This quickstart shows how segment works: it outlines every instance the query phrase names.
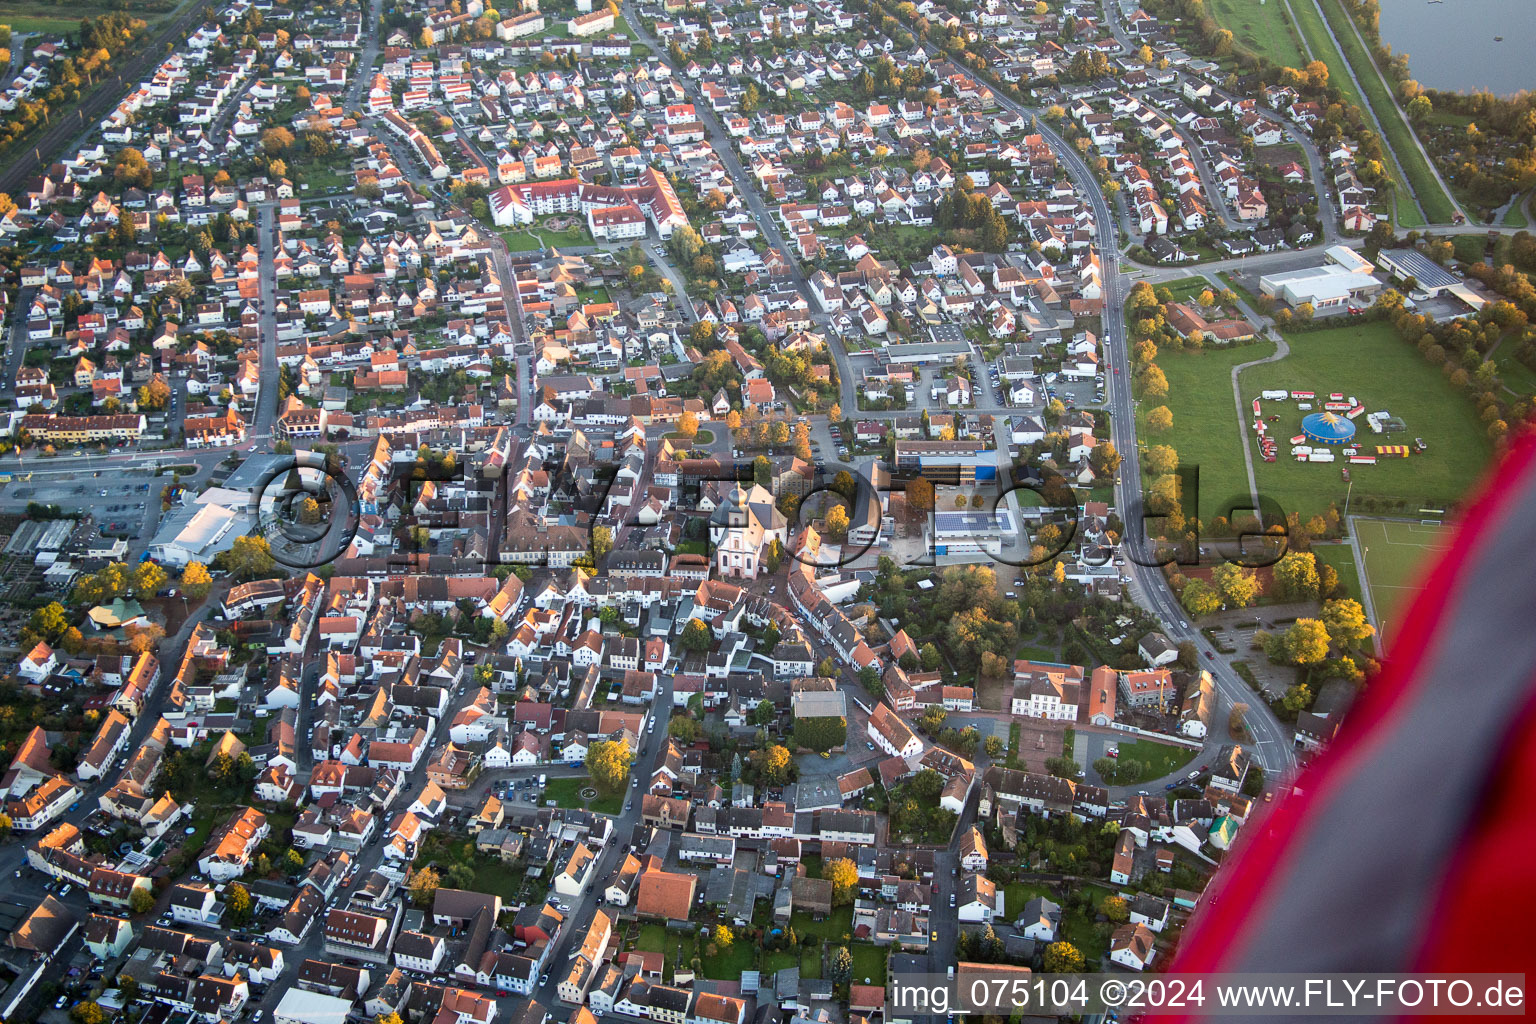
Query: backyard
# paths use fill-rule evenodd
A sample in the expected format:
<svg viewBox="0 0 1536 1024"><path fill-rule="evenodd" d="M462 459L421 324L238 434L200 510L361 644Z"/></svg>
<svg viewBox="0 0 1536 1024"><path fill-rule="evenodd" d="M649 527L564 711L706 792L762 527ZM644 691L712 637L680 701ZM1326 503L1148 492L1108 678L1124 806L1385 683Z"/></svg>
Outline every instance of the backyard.
<svg viewBox="0 0 1536 1024"><path fill-rule="evenodd" d="M1392 508L1414 513L1423 505L1441 507L1460 500L1476 482L1489 459L1491 448L1473 407L1384 320L1287 334L1291 352L1284 360L1247 369L1239 379L1245 402L1267 389L1299 389L1355 395L1371 412L1386 410L1404 421L1406 434L1374 435L1360 418L1357 439L1368 454L1377 445L1411 445L1416 437L1424 438L1428 452L1351 467L1352 487L1344 483L1339 465L1298 463L1283 452L1274 464L1254 459L1259 492L1305 519L1325 511L1331 501L1343 509L1348 494L1353 512ZM1303 413L1289 403L1271 403L1264 412L1281 416L1273 428L1282 439L1299 432ZM1170 387L1178 394L1170 372Z"/></svg>

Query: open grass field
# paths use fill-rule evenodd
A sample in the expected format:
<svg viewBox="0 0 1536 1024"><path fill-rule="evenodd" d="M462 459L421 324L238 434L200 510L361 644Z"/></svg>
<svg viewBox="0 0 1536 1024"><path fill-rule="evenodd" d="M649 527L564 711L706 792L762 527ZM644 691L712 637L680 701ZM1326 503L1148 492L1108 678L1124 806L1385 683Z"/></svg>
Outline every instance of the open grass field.
<svg viewBox="0 0 1536 1024"><path fill-rule="evenodd" d="M1453 205L1415 142L1412 131L1344 8L1339 0L1318 0L1328 23L1339 40L1346 58L1352 66L1389 142L1409 186L1432 223L1451 223L1454 212Z"/></svg>
<svg viewBox="0 0 1536 1024"><path fill-rule="evenodd" d="M1378 628L1384 640L1390 642L1394 635L1394 629L1421 586L1422 575L1434 555L1443 549L1448 539L1445 527L1415 522L1355 519L1353 526L1364 556L1366 581L1379 619Z"/></svg>
<svg viewBox="0 0 1536 1024"><path fill-rule="evenodd" d="M1164 434L1155 434L1139 424L1138 435L1147 445L1164 444L1175 447L1183 464L1199 466L1199 517L1204 521L1229 513L1233 499L1247 500L1248 486L1230 379L1232 367L1273 354L1275 347L1270 341L1254 345L1228 349L1208 348L1198 353L1168 352L1159 355L1157 362L1169 382L1168 406L1173 415L1173 428ZM1142 413L1159 404L1143 402Z"/></svg>
<svg viewBox="0 0 1536 1024"><path fill-rule="evenodd" d="M1189 748L1145 740L1138 740L1130 742L1121 741L1117 744L1119 752L1118 760L1123 763L1132 759L1145 767L1135 778L1119 780L1121 785L1133 784L1163 777L1183 767L1193 761L1199 751Z"/></svg>
<svg viewBox="0 0 1536 1024"><path fill-rule="evenodd" d="M1248 0L1209 0L1207 11L1218 24L1232 32L1236 44L1281 66L1301 68L1308 62L1283 4L1277 1L1261 4Z"/></svg>
<svg viewBox="0 0 1536 1024"><path fill-rule="evenodd" d="M1500 378L1507 389L1518 395L1529 395L1536 394L1536 372L1513 356L1513 345L1509 351L1500 351L1495 358Z"/></svg>
<svg viewBox="0 0 1536 1024"><path fill-rule="evenodd" d="M1199 294L1208 288L1215 292L1220 290L1202 277L1192 276L1157 285L1158 288L1167 288L1176 301L1184 301Z"/></svg>
<svg viewBox="0 0 1536 1024"><path fill-rule="evenodd" d="M1487 463L1492 451L1473 407L1410 347L1401 341L1389 324L1379 321L1287 334L1291 354L1286 359L1243 371L1240 383L1245 403L1265 389L1298 389L1354 395L1371 411L1388 410L1406 423L1406 434L1375 436L1359 418L1357 439L1364 446L1409 444L1421 436L1430 448L1425 454L1350 467L1353 476L1352 511L1370 512L1361 499L1401 501L1410 514L1425 505L1443 507L1464 497ZM1324 511L1331 500L1343 509L1348 485L1343 481L1340 464L1295 463L1284 441L1300 431L1303 414L1294 403L1268 403L1264 414L1281 416L1273 428L1282 441L1280 458L1274 463L1254 462L1259 491L1304 519ZM1231 408L1212 397L1209 406Z"/></svg>
<svg viewBox="0 0 1536 1024"><path fill-rule="evenodd" d="M60 3L55 0L0 0L0 25L8 25L14 33L31 33L63 34L77 31L81 20L112 11L112 5L104 0L70 0L66 3ZM189 0L178 0L176 4L166 5L164 10L144 10L137 5L130 4L124 9L153 26L181 8Z"/></svg>
<svg viewBox="0 0 1536 1024"><path fill-rule="evenodd" d="M64 5L46 0L0 0L0 25L8 25L16 33L63 33L77 31L82 18L92 17L109 11L108 3L74 2ZM154 20L154 15L144 20Z"/></svg>
<svg viewBox="0 0 1536 1024"><path fill-rule="evenodd" d="M1351 546L1344 543L1329 543L1327 544L1314 544L1311 549L1320 568L1325 564L1333 567L1339 578L1341 585L1346 589L1348 598L1359 600L1362 592L1359 570Z"/></svg>

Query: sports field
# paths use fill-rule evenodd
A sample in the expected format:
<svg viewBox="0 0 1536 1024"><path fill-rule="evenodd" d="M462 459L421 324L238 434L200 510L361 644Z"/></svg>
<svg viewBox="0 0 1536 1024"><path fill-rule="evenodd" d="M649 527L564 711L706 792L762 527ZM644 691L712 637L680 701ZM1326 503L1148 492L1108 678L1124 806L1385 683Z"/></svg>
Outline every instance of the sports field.
<svg viewBox="0 0 1536 1024"><path fill-rule="evenodd" d="M1378 628L1385 641L1390 642L1394 636L1393 628L1421 587L1423 575L1434 555L1444 549L1447 538L1444 526L1405 521L1354 519L1353 528L1364 557L1364 572L1378 619Z"/></svg>

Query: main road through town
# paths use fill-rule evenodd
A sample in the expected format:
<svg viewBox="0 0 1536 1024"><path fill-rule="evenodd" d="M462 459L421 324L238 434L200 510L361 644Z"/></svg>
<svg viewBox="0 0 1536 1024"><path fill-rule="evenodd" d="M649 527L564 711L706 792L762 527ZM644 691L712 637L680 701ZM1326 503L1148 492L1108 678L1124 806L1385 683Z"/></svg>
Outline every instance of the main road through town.
<svg viewBox="0 0 1536 1024"><path fill-rule="evenodd" d="M1106 393L1111 414L1111 438L1117 450L1129 458L1116 483L1117 508L1126 527L1122 545L1133 590L1143 605L1163 622L1165 632L1174 643L1193 642L1202 652L1201 663L1211 674L1220 698L1215 728L1223 728L1220 721L1235 703L1249 706L1245 721L1255 758L1271 776L1285 774L1296 765L1292 733L1283 726L1260 696L1252 691L1224 657L1204 654L1206 647L1177 600L1162 569L1154 564L1154 544L1144 530L1144 494L1139 472L1135 415L1123 308L1128 285L1122 277L1115 218L1101 187L1082 157L1039 117L1037 113L996 91L997 104L1032 122L1054 151L1076 187L1091 205L1104 280L1103 353L1113 372L1106 376ZM931 46L927 48L931 57L941 56Z"/></svg>

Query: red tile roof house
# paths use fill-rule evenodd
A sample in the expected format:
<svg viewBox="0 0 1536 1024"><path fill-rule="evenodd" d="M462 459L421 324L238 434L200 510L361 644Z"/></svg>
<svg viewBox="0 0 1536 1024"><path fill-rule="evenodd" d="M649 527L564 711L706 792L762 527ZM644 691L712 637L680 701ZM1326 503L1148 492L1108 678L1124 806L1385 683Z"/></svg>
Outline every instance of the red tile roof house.
<svg viewBox="0 0 1536 1024"><path fill-rule="evenodd" d="M698 880L693 874L666 871L661 868L659 859L652 858L640 876L636 905L636 912L639 916L669 920L686 921L691 911Z"/></svg>

